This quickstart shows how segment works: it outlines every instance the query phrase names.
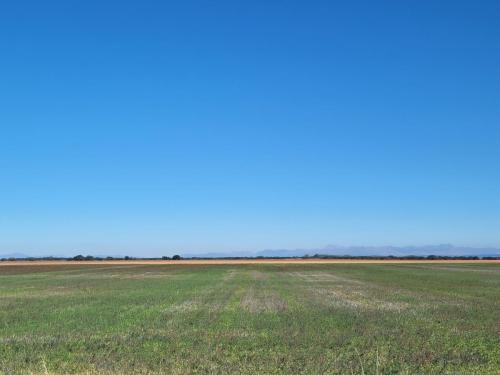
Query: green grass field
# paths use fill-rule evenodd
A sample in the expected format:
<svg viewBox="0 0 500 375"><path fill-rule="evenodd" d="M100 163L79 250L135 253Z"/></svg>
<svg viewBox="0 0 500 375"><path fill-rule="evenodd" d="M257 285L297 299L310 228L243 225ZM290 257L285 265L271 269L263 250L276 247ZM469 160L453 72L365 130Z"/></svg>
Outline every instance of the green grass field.
<svg viewBox="0 0 500 375"><path fill-rule="evenodd" d="M0 267L0 373L10 374L27 373L56 374L79 373L211 373L322 374L500 374L500 264L455 264L425 264L236 265L206 266L156 265L114 265L18 266Z"/></svg>

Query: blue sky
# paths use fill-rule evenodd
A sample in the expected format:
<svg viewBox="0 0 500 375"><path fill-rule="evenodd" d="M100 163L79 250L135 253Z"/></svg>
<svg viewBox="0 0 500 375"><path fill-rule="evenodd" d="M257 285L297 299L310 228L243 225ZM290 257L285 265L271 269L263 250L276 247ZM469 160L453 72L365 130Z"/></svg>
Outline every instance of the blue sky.
<svg viewBox="0 0 500 375"><path fill-rule="evenodd" d="M254 251L266 248L314 248L328 244L355 245L417 245L443 242L473 246L500 246L500 1L216 1L62 1L5 2L0 9L0 254L19 250L30 255L90 253L153 256L177 252Z"/></svg>

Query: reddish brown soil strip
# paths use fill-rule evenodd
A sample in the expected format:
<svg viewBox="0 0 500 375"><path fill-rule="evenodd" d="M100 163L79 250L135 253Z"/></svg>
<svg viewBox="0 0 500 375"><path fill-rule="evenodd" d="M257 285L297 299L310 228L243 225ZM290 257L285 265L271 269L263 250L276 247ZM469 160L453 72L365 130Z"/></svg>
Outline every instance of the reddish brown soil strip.
<svg viewBox="0 0 500 375"><path fill-rule="evenodd" d="M234 265L257 264L433 264L495 264L500 264L500 260L378 260L356 259L237 259L233 260L219 259L208 259L204 260L198 259L196 260L179 260L175 261L163 260L126 260L121 261L117 260L89 261L10 261L0 262L0 267L11 266L53 266L62 265L66 266L91 265Z"/></svg>

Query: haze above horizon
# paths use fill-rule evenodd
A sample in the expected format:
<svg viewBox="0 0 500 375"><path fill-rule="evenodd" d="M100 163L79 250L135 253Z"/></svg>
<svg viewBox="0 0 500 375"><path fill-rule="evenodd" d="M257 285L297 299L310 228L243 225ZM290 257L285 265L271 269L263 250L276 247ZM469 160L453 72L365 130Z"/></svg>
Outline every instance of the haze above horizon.
<svg viewBox="0 0 500 375"><path fill-rule="evenodd" d="M80 249L89 254L167 255L165 249L181 253L208 252L256 252L266 249L318 249L329 243L366 246L402 246L447 243L474 248L500 247L500 26L500 1L383 2L287 1L220 2L102 1L50 1L2 3L0 14L0 85L0 254L18 252L33 256L52 254L69 255Z"/></svg>

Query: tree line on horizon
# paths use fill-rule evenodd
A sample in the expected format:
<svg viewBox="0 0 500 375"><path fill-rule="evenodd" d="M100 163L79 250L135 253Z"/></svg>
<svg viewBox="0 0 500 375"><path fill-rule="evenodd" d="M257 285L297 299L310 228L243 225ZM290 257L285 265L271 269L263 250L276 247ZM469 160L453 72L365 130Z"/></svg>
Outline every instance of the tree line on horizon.
<svg viewBox="0 0 500 375"><path fill-rule="evenodd" d="M388 255L390 256L364 255L353 256L351 255L337 255L319 254L299 256L279 257L281 256L264 256L230 257L232 256L211 258L207 257L189 257L185 258L179 255L156 257L134 257L130 256L116 257L111 256L103 257L88 255L82 255L80 254L72 257L55 257L51 256L45 257L23 257L17 258L13 257L5 258L0 258L0 262L11 261L107 261L111 260L118 261L141 260L164 260L168 261L185 260L206 260L211 259L234 260L272 259L348 259L371 260L500 260L500 256L447 256L435 255L419 256L415 255L399 256Z"/></svg>

